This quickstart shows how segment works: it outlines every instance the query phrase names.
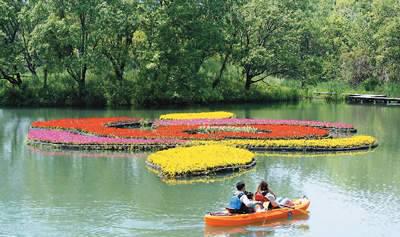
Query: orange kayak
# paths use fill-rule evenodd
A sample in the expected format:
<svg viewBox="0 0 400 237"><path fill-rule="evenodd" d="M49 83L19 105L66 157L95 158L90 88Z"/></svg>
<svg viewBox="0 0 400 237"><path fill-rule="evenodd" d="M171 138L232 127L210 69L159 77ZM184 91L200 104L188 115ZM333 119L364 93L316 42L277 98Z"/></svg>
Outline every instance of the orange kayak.
<svg viewBox="0 0 400 237"><path fill-rule="evenodd" d="M292 218L290 217L304 215L308 213L307 210L311 202L306 198L299 199L293 200L294 204L294 207L288 208L282 208L253 213L247 214L231 214L227 212L221 213L212 213L205 215L204 220L206 225L213 226L235 226L253 224L266 222L277 219Z"/></svg>

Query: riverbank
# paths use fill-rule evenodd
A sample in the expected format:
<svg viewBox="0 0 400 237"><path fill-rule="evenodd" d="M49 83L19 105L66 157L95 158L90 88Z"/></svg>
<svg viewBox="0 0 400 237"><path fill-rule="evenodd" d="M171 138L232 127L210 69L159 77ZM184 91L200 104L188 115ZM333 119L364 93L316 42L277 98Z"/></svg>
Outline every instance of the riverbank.
<svg viewBox="0 0 400 237"><path fill-rule="evenodd" d="M201 85L188 89L188 91L180 90L174 90L174 88L147 85L141 84L135 75L125 81L104 83L105 80L98 78L92 75L87 82L85 97L77 97L77 90L67 76L63 75L57 78L50 78L50 82L45 88L33 79L25 82L19 87L13 86L0 81L0 105L5 106L30 107L63 107L67 106L78 107L123 107L127 106L144 107L155 107L175 105L183 106L192 105L201 105L227 103L255 103L294 102L302 98L301 92L298 88L280 83L262 84L254 84L250 90L245 89L242 81L232 80L213 88L210 80L206 81Z"/></svg>
<svg viewBox="0 0 400 237"><path fill-rule="evenodd" d="M322 98L328 101L340 102L345 100L346 95L353 94L381 94L385 95L389 97L400 97L400 84L392 82L386 83L377 83L372 86L371 83L367 83L361 84L357 86L353 86L348 83L339 81L334 81L332 82L327 82L319 83L314 86L310 86L306 89L303 89L301 95L302 98Z"/></svg>
<svg viewBox="0 0 400 237"><path fill-rule="evenodd" d="M102 108L109 107L113 108L120 107L151 107L184 106L218 104L295 102L306 99L322 98L330 102L339 102L344 101L345 95L357 93L362 94L383 94L393 97L400 97L400 84L391 82L378 84L366 83L356 86L340 81L323 82L312 85L301 86L301 81L286 80L271 78L265 83L254 84L249 91L243 87L243 82L237 79L230 79L223 84L213 88L211 81L206 80L202 86L198 86L198 90L191 87L190 91L198 91L194 93L179 93L171 88L165 87L163 92L160 87L153 87L141 84L135 75L120 82L112 82L104 83L104 79L91 75L87 83L85 96L81 98L77 96L77 90L65 74L49 78L49 84L45 87L33 78L23 83L20 87L12 86L4 82L0 82L0 106L31 107L89 107Z"/></svg>

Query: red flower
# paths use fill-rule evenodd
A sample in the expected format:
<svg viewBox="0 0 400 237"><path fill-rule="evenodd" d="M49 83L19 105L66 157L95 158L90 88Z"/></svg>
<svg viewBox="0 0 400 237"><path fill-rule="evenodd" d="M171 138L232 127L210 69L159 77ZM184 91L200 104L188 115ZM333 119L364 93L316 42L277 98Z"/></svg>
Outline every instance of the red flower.
<svg viewBox="0 0 400 237"><path fill-rule="evenodd" d="M115 117L111 118L93 118L65 119L34 122L31 127L42 128L51 128L71 130L102 136L126 138L172 138L196 140L203 139L221 140L227 138L265 139L289 139L298 138L321 137L326 136L330 133L326 129L300 125L283 125L273 124L251 125L251 127L256 128L258 132L234 132L218 131L211 133L199 133L198 129L202 126L198 125L184 125L160 126L152 130L146 130L138 128L119 128L111 125L117 123L139 123L141 119L137 118L121 117ZM248 126L250 125L233 125L236 127Z"/></svg>

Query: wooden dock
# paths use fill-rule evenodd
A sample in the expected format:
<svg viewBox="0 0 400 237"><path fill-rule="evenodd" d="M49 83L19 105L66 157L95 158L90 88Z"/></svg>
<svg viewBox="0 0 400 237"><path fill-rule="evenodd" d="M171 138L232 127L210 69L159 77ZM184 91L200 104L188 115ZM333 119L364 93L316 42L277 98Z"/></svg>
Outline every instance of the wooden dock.
<svg viewBox="0 0 400 237"><path fill-rule="evenodd" d="M396 98L388 97L385 95L378 95L360 94L349 94L351 95L346 95L346 102L350 103L365 104L374 104L393 105L400 105L400 98Z"/></svg>

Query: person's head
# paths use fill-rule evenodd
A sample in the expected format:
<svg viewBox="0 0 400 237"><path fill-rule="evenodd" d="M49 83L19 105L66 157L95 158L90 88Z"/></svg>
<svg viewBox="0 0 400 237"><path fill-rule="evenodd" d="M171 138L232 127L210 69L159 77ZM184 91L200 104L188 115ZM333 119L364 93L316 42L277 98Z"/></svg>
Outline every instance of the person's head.
<svg viewBox="0 0 400 237"><path fill-rule="evenodd" d="M243 181L239 181L236 185L237 190L240 191L245 191L245 183Z"/></svg>
<svg viewBox="0 0 400 237"><path fill-rule="evenodd" d="M267 182L263 180L264 181L261 181L257 189L257 192L269 192L268 182L267 184Z"/></svg>

